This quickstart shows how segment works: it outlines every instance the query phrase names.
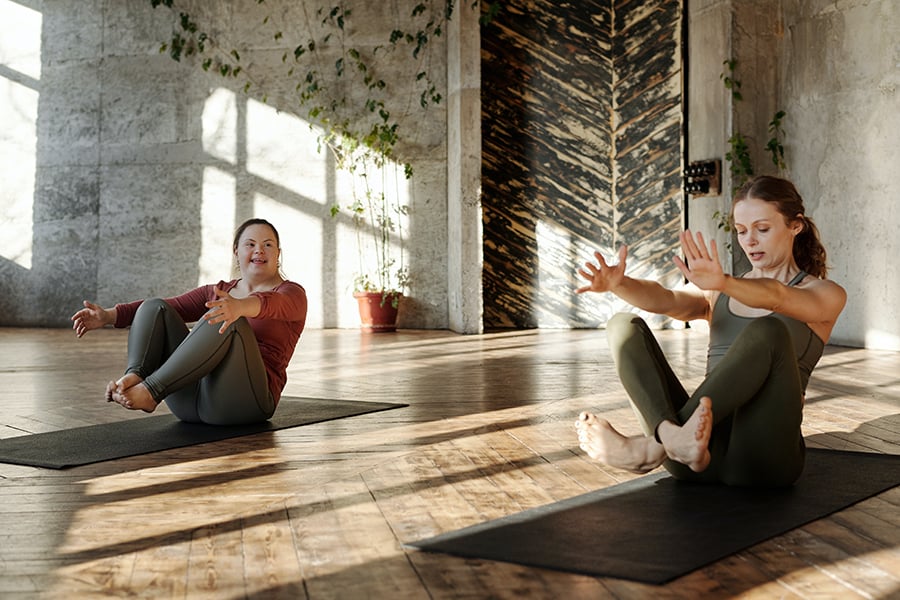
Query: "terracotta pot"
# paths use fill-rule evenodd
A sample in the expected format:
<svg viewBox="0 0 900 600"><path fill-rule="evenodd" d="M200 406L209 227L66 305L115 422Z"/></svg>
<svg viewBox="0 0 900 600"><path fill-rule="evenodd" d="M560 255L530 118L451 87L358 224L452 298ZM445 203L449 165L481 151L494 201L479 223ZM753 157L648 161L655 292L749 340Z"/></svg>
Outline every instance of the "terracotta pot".
<svg viewBox="0 0 900 600"><path fill-rule="evenodd" d="M396 331L397 316L399 303L402 293L398 292L387 293L377 292L354 292L354 296L358 302L362 331L371 333L392 332Z"/></svg>

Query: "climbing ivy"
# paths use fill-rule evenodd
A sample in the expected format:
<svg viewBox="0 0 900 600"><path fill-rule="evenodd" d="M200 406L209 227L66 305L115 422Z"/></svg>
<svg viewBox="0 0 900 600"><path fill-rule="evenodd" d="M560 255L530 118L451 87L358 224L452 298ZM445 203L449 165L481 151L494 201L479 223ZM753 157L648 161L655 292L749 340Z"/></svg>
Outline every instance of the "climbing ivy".
<svg viewBox="0 0 900 600"><path fill-rule="evenodd" d="M728 149L724 157L729 164L732 183L732 192L735 192L754 175L754 169L750 151L750 144L752 140L739 131L735 131L726 141ZM784 134L782 123L786 115L786 111L778 110L768 125L768 131L771 136L763 149L770 154L773 163L781 174L786 168L784 156L784 147L782 141ZM734 74L738 64L735 58L723 61L725 69L720 75L725 88L731 92L732 99L735 105L744 100L741 91L741 83ZM717 228L730 233L732 229L729 214L721 211L716 211L713 216Z"/></svg>

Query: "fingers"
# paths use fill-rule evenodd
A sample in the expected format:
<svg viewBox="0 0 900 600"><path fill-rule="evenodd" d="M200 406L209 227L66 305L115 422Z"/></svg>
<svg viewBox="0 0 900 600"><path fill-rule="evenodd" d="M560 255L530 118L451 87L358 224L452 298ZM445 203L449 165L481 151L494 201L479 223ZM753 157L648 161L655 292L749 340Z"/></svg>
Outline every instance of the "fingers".
<svg viewBox="0 0 900 600"><path fill-rule="evenodd" d="M715 240L710 240L710 258L717 263L719 263L719 257Z"/></svg>
<svg viewBox="0 0 900 600"><path fill-rule="evenodd" d="M704 259L709 259L709 254L707 250L707 246L704 239L702 233L698 231L696 234L697 244L698 249L700 253L700 257Z"/></svg>
<svg viewBox="0 0 900 600"><path fill-rule="evenodd" d="M707 246L704 238L702 232L697 232L693 235L690 230L685 230L680 233L681 245L687 259L690 260L702 259L709 260L714 249L707 252ZM710 245L715 246L714 240Z"/></svg>
<svg viewBox="0 0 900 600"><path fill-rule="evenodd" d="M697 256L697 249L693 239L689 230L686 230L681 232L679 236L683 252L689 261Z"/></svg>
<svg viewBox="0 0 900 600"><path fill-rule="evenodd" d="M673 261L684 277L690 279L690 271L684 261L680 257L677 256L673 257Z"/></svg>

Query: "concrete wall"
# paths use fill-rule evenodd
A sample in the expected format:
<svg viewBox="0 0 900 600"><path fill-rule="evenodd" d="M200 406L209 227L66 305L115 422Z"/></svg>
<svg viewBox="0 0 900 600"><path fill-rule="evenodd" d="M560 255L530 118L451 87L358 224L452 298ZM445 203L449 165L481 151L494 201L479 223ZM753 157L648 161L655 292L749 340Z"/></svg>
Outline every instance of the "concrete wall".
<svg viewBox="0 0 900 600"><path fill-rule="evenodd" d="M900 78L900 4L892 0L834 2L801 0L695 0L690 3L690 160L725 157L725 141L735 131L742 131L755 141L753 158L757 173L777 174L767 155L760 150L768 139L767 124L776 110L785 110L785 149L787 169L782 175L794 181L800 191L829 251L830 277L848 289L849 302L832 335L831 343L900 350L900 270L894 267L900 224L896 179L897 159L900 154L900 99L897 88ZM721 247L730 237L717 230L712 215L717 210L730 210L730 181L726 174L721 197L691 199L688 216L691 227L715 235ZM742 83L743 102L733 102L721 81L723 59L738 59L737 77Z"/></svg>
<svg viewBox="0 0 900 600"><path fill-rule="evenodd" d="M466 333L481 333L483 329L482 266L483 260L482 233L481 178L482 143L481 132L481 102L480 37L479 12L463 9L452 19L448 32L448 166L448 291L448 313L450 330Z"/></svg>
<svg viewBox="0 0 900 600"><path fill-rule="evenodd" d="M781 104L788 113L786 128L790 173L809 206L829 251L830 277L845 286L849 295L848 304L834 331L832 341L839 344L900 350L900 269L897 265L900 254L900 188L897 177L900 153L900 6L896 0L853 0L837 3L820 0L784 0L784 42L779 62L782 93Z"/></svg>
<svg viewBox="0 0 900 600"><path fill-rule="evenodd" d="M244 96L220 78L199 76L195 67L176 64L156 51L173 26L172 14L150 8L148 0L0 0L0 317L0 325L62 325L84 297L108 303L149 294L171 294L230 272L230 236L235 223L255 213L273 219L283 229L286 274L307 286L311 297L310 326L356 326L355 310L347 290L356 265L350 224L328 217L328 207L346 187L328 159L314 150L314 136L289 101L279 65L282 50L260 28L256 3L198 3L223 10L218 28L250 41L247 58L270 65L268 86L275 90L267 105L254 95ZM766 97L756 105L747 100L737 110L760 106L752 117L756 130L775 106L786 111L788 173L803 193L830 252L831 276L846 287L851 298L831 340L836 343L900 350L900 271L894 266L900 228L896 176L900 123L900 4L892 0L768 0L763 4L748 0L690 0L690 159L721 158L737 115L720 80L723 59L739 58L742 82ZM476 332L481 309L473 283L479 269L466 265L478 259L477 186L473 181L478 147L466 139L477 129L477 102L469 75L456 73L447 104L418 119L406 155L413 158L411 233L407 249L414 282L405 326L442 328L453 322L455 327ZM453 230L448 224L446 110L452 110L458 123L468 123L452 152L469 154L467 166L456 166L453 219L465 224ZM690 226L716 234L712 212L731 207L726 193L719 197L690 200ZM464 47L476 37L469 27L446 63L444 40L438 38L431 61L441 82L443 65L464 65ZM375 44L377 24L397 17L360 0L357 16L367 27L356 38ZM271 0L272 12L299 31L305 3Z"/></svg>
<svg viewBox="0 0 900 600"><path fill-rule="evenodd" d="M164 8L153 10L148 0L0 1L2 38L0 162L3 212L0 223L0 325L63 325L85 297L106 305L143 296L171 294L231 276L231 235L236 225L252 215L270 219L281 231L286 276L305 285L310 297L309 327L354 327L359 324L351 287L358 264L350 216L330 217L330 206L351 203L350 182L327 153L317 152L317 131L309 127L281 55L307 40L309 28L320 21L312 4L280 0L258 4L193 2L188 9L229 48L237 45L254 82L249 94L242 93L243 82L205 73L189 61L179 64L157 51L172 30L178 14ZM413 179L388 174L388 189L410 205L403 246L412 280L401 318L401 327L443 328L448 326L446 103L417 110L420 90L415 73L426 68L446 98L446 40L436 36L417 65L408 59L411 48L403 47L380 64L380 76L401 82L387 108L401 117L398 156L413 163ZM387 11L378 2L344 2L354 12L347 21L346 42L366 51L383 44L408 13L403 7ZM338 54L321 45L317 57L321 71L328 74Z"/></svg>

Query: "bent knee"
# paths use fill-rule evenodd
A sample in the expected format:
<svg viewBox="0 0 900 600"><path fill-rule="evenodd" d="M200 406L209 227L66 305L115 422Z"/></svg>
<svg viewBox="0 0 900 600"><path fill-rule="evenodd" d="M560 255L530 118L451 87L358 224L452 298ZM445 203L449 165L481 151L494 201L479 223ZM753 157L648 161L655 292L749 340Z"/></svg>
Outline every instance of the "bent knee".
<svg viewBox="0 0 900 600"><path fill-rule="evenodd" d="M143 312L150 311L154 311L160 309L167 309L169 306L164 299L160 298L150 298L144 300L140 305L137 310Z"/></svg>
<svg viewBox="0 0 900 600"><path fill-rule="evenodd" d="M624 312L619 312L612 316L607 322L606 327L607 331L611 333L625 332L644 326L644 320L638 315L634 313Z"/></svg>

